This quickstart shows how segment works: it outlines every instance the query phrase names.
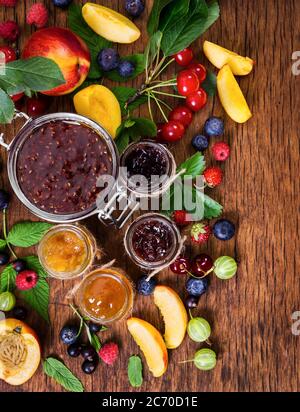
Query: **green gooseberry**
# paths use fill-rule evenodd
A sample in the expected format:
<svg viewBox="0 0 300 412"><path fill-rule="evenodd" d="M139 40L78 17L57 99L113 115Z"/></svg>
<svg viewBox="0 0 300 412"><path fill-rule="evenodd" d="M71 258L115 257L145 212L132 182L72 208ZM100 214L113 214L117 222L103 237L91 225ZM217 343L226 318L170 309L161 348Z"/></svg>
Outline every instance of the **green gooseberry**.
<svg viewBox="0 0 300 412"><path fill-rule="evenodd" d="M235 260L231 257L227 256L222 256L217 259L214 263L214 272L215 274L219 279L226 280L231 278L234 277L237 271L237 264Z"/></svg>
<svg viewBox="0 0 300 412"><path fill-rule="evenodd" d="M207 341L211 334L211 329L210 325L204 318L200 317L196 317L191 319L190 318L187 329L188 334L191 339L196 342L203 342Z"/></svg>
<svg viewBox="0 0 300 412"><path fill-rule="evenodd" d="M0 294L0 310L4 311L9 311L13 309L16 303L16 299L13 293L7 291Z"/></svg>
<svg viewBox="0 0 300 412"><path fill-rule="evenodd" d="M204 371L213 370L216 365L216 360L217 362L216 355L216 354L212 349L204 348L197 351L194 358L194 363L197 368Z"/></svg>

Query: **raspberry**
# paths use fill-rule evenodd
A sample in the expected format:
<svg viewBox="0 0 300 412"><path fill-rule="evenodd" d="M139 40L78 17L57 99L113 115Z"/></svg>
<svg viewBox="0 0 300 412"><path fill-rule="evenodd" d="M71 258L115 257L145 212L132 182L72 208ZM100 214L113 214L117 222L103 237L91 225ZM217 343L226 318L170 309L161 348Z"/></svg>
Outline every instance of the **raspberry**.
<svg viewBox="0 0 300 412"><path fill-rule="evenodd" d="M0 5L5 6L12 7L16 6L17 2L17 0L0 0Z"/></svg>
<svg viewBox="0 0 300 412"><path fill-rule="evenodd" d="M0 53L2 52L4 54L5 58L5 62L8 63L12 61L16 60L16 53L14 49L12 47L8 46L1 46L0 49Z"/></svg>
<svg viewBox="0 0 300 412"><path fill-rule="evenodd" d="M0 23L0 37L6 40L10 41L14 41L19 37L20 31L18 26L16 22L12 21L5 21L7 22Z"/></svg>
<svg viewBox="0 0 300 412"><path fill-rule="evenodd" d="M37 273L31 270L25 270L21 272L16 276L16 281L15 281L17 289L22 290L28 290L33 288L37 285L38 277Z"/></svg>
<svg viewBox="0 0 300 412"><path fill-rule="evenodd" d="M32 5L27 14L26 20L28 24L32 25L33 23L37 28L41 28L45 27L48 21L48 11L45 6L41 3L37 3L33 5Z"/></svg>
<svg viewBox="0 0 300 412"><path fill-rule="evenodd" d="M223 161L227 160L230 154L230 148L228 144L224 142L216 142L212 147L212 151L214 158L218 161Z"/></svg>
<svg viewBox="0 0 300 412"><path fill-rule="evenodd" d="M98 353L100 358L106 363L106 364L111 365L115 362L117 358L119 353L119 349L117 344L112 342L107 344L106 344L103 346L102 347Z"/></svg>
<svg viewBox="0 0 300 412"><path fill-rule="evenodd" d="M206 169L203 174L205 182L206 182L209 187L213 188L219 185L222 181L223 174L221 169L218 167L210 167Z"/></svg>
<svg viewBox="0 0 300 412"><path fill-rule="evenodd" d="M184 226L188 225L189 221L189 217L186 211L182 210L177 210L173 212L172 217L172 218L177 225L180 226Z"/></svg>
<svg viewBox="0 0 300 412"><path fill-rule="evenodd" d="M200 244L205 242L208 241L209 238L212 232L210 226L202 223L198 223L193 225L190 234L191 232L191 240L196 243Z"/></svg>

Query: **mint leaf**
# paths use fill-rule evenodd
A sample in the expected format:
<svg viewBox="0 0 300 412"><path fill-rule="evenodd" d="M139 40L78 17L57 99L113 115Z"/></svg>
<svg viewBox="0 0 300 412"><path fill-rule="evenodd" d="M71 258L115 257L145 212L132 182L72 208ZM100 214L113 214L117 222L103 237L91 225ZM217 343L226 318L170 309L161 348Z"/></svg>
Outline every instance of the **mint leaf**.
<svg viewBox="0 0 300 412"><path fill-rule="evenodd" d="M148 96L144 95L139 96L136 100L128 105L127 110L125 107L126 102L137 93L137 89L129 87L119 86L117 87L113 87L111 90L114 94L118 100L121 108L122 114L124 115L131 112L137 108L141 105L147 102L147 97Z"/></svg>
<svg viewBox="0 0 300 412"><path fill-rule="evenodd" d="M47 282L43 277L39 277L38 281L35 287L31 289L24 291L19 292L20 296L24 299L26 303L30 306L49 324L49 316L48 312L49 298L50 291L49 290L49 286Z"/></svg>
<svg viewBox="0 0 300 412"><path fill-rule="evenodd" d="M10 97L3 91L5 90L0 89L0 123L2 124L9 123L13 120L14 114L14 104Z"/></svg>
<svg viewBox="0 0 300 412"><path fill-rule="evenodd" d="M3 250L7 245L6 241L4 239L0 239L0 250Z"/></svg>
<svg viewBox="0 0 300 412"><path fill-rule="evenodd" d="M157 128L155 123L149 119L145 118L135 118L131 117L131 118L125 120L117 130L117 135L115 143L120 151L125 149L130 142L139 140L142 137L155 137L157 133Z"/></svg>
<svg viewBox="0 0 300 412"><path fill-rule="evenodd" d="M27 221L21 222L15 224L10 231L6 240L13 245L19 247L29 247L34 245L38 243L41 239L45 233L52 225L46 222L34 222Z"/></svg>
<svg viewBox="0 0 300 412"><path fill-rule="evenodd" d="M73 392L84 392L84 388L80 380L60 361L52 357L47 357L43 363L43 369L45 374L53 379L62 386L68 391Z"/></svg>
<svg viewBox="0 0 300 412"><path fill-rule="evenodd" d="M145 68L145 63L144 54L135 54L129 56L123 57L119 60L124 61L128 61L133 63L135 67L135 69L132 75L126 78L119 75L117 69L111 71L105 72L102 73L103 76L109 79L114 81L125 82L129 80L131 80L135 78L139 75L144 72Z"/></svg>
<svg viewBox="0 0 300 412"><path fill-rule="evenodd" d="M143 370L141 358L138 356L133 355L129 358L128 367L128 376L131 386L135 387L139 387L143 384L142 368Z"/></svg>
<svg viewBox="0 0 300 412"><path fill-rule="evenodd" d="M16 272L13 268L12 265L9 265L5 267L0 276L0 291L2 292L9 291L13 291L15 288L15 281L17 273Z"/></svg>
<svg viewBox="0 0 300 412"><path fill-rule="evenodd" d="M159 24L160 15L162 11L169 3L173 2L173 0L154 0L153 6L148 20L147 29L149 34L151 35L157 31Z"/></svg>
<svg viewBox="0 0 300 412"><path fill-rule="evenodd" d="M215 218L219 217L222 213L223 207L217 202L204 193L204 195L202 194L204 197L204 218L209 219Z"/></svg>
<svg viewBox="0 0 300 412"><path fill-rule="evenodd" d="M177 172L182 171L180 170L186 169L185 173L181 176L190 176L195 177L202 174L205 168L205 160L203 155L201 152L197 152L177 167Z"/></svg>
<svg viewBox="0 0 300 412"><path fill-rule="evenodd" d="M208 95L212 97L216 94L217 83L217 79L216 75L212 72L207 72L207 75L205 80L201 83L201 87L205 90Z"/></svg>

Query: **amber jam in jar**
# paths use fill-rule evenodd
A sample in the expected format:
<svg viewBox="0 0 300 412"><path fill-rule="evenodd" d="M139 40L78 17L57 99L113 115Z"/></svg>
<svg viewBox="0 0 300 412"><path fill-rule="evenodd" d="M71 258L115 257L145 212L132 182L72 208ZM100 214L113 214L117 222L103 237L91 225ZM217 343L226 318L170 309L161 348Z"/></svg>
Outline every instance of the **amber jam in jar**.
<svg viewBox="0 0 300 412"><path fill-rule="evenodd" d="M125 274L124 274L118 269L111 268L107 269L96 269L89 274L82 282L78 290L78 303L83 314L84 314L94 321L103 324L119 320L127 316L132 308L134 294L132 284Z"/></svg>
<svg viewBox="0 0 300 412"><path fill-rule="evenodd" d="M181 246L181 236L175 224L170 220L164 216L156 213L150 213L140 217L131 224L127 230L124 240L125 248L128 254L136 264L146 269L154 269L160 266L166 265L174 259L179 251Z"/></svg>
<svg viewBox="0 0 300 412"><path fill-rule="evenodd" d="M96 243L94 238L88 230L82 226L67 224L57 225L46 232L39 245L38 250L38 255L41 263L45 269L51 276L62 279L70 279L82 275L90 267L93 262L96 251Z"/></svg>

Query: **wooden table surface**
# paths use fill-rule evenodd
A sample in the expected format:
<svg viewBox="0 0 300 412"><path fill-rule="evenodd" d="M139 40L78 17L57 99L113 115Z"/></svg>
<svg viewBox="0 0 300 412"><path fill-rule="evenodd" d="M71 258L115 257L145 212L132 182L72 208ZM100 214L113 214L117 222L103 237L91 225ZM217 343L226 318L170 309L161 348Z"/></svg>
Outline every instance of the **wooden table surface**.
<svg viewBox="0 0 300 412"><path fill-rule="evenodd" d="M211 372L198 371L192 364L179 365L179 361L192 357L198 345L187 338L179 349L170 353L170 363L167 373L161 378L152 378L145 365L143 391L296 391L300 389L300 338L291 333L292 313L300 309L299 244L299 142L298 135L300 96L300 77L292 76L292 52L300 49L299 27L300 23L300 2L296 0L221 0L221 19L195 45L196 54L210 67L201 52L203 40L208 39L255 59L256 63L253 73L239 81L254 115L246 125L236 125L225 115L217 98L211 99L205 109L198 113L184 138L171 148L179 163L193 152L190 141L195 132L200 131L206 118L212 114L224 116L226 128L225 138L231 145L231 157L224 165L225 178L223 186L213 192L214 197L224 205L224 215L236 223L238 230L234 239L224 243L212 238L206 247L193 247L192 253L208 251L214 258L224 254L234 256L239 262L238 275L226 283L212 277L209 292L200 299L198 312L213 324L212 342L218 354L217 367ZM58 331L72 315L66 304L65 295L71 286L70 282L51 281L51 330L37 317L33 315L30 322L42 338L43 356L55 355L61 358L83 382L87 391L132 391L127 379L127 358L140 352L128 333L124 323L114 325L102 335L103 341L114 340L120 344L121 355L113 367L100 366L94 375L86 376L81 372L80 361L67 358L65 347L59 342ZM94 219L85 221L107 253L105 260L116 258L118 263L134 280L141 274L125 255L122 244L124 231L108 230ZM60 391L61 387L45 376L40 369L26 385L15 388L0 382L0 391ZM134 315L149 321L162 331L163 323L151 298L137 296L134 307ZM18 47L22 48L31 31L30 27L24 24L26 10L34 1L20 1L17 10L0 8L0 20L16 18L23 30ZM147 10L137 22L143 33L137 44L118 47L122 55L142 51L147 41L146 22L152 1L147 0ZM9 218L10 224L23 219L35 219L13 195ZM184 279L165 271L158 276L161 283L172 286L184 297ZM52 1L42 1L50 8L50 25L66 26L66 12L52 6ZM50 111L73 111L70 96L53 100ZM2 150L1 186L11 191L5 168L6 154ZM124 12L124 0L95 1ZM7 139L11 139L19 126L15 124L3 128ZM139 114L147 116L147 108L142 107ZM169 74L175 73L175 66L171 66ZM132 83L138 86L141 78Z"/></svg>

